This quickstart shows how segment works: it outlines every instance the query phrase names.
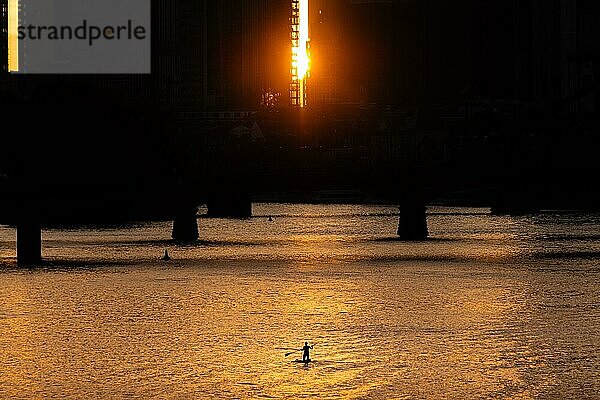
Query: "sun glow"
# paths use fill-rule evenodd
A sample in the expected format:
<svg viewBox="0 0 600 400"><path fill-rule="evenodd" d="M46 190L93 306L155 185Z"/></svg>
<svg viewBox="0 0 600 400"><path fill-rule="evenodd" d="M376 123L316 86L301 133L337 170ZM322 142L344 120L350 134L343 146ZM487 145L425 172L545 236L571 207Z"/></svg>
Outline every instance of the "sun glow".
<svg viewBox="0 0 600 400"><path fill-rule="evenodd" d="M290 95L292 106L301 107L306 107L306 87L307 81L310 76L310 63L309 46L310 42L309 31L309 0L292 0L292 15L291 19L292 37L292 51L291 74L292 80L290 90Z"/></svg>
<svg viewBox="0 0 600 400"><path fill-rule="evenodd" d="M309 69L310 65L308 52L309 36L309 23L308 12L308 0L300 0L300 38L299 42L298 65L298 74L302 80L308 77Z"/></svg>

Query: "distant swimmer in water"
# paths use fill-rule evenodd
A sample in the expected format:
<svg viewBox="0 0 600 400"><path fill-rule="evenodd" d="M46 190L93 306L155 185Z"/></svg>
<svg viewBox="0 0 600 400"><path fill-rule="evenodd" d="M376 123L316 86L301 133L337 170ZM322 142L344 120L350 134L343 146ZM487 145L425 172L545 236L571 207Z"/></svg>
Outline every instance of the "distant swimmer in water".
<svg viewBox="0 0 600 400"><path fill-rule="evenodd" d="M302 361L307 363L311 361L310 358L310 349L314 349L314 345L309 346L307 341L305 343L302 349L301 349L303 352L303 356Z"/></svg>
<svg viewBox="0 0 600 400"><path fill-rule="evenodd" d="M268 220L269 222L273 222L273 220L272 216L269 216Z"/></svg>
<svg viewBox="0 0 600 400"><path fill-rule="evenodd" d="M163 258L164 261L170 261L171 259L171 258L168 253L168 251L166 248L165 251Z"/></svg>

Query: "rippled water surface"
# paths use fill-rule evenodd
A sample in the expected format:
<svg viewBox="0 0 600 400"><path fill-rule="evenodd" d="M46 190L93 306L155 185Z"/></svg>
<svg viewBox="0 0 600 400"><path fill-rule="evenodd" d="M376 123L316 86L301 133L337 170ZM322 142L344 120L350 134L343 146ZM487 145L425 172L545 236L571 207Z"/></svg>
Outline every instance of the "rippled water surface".
<svg viewBox="0 0 600 400"><path fill-rule="evenodd" d="M286 205L257 204L251 220L199 219L202 241L198 245L178 247L170 242L170 222L149 223L120 227L44 230L44 254L49 266L32 270L17 270L14 257L14 229L0 226L0 398L143 398L172 399L287 398L291 399L494 398L600 398L600 214L545 214L533 217L492 217L486 209L430 208L429 225L433 239L419 243L404 243L395 239L397 220L395 207ZM299 348L306 339L315 345L309 366L293 362L301 353L285 356L288 348ZM167 247L173 259L168 263L159 260Z"/></svg>

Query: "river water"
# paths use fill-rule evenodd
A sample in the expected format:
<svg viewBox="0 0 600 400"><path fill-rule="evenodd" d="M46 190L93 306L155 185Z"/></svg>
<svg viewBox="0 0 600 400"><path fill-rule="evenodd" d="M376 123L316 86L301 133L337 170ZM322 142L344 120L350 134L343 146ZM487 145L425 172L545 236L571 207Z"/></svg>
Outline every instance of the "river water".
<svg viewBox="0 0 600 400"><path fill-rule="evenodd" d="M600 398L600 214L570 213L546 213L532 217L492 217L487 209L430 208L429 225L433 239L416 244L396 241L397 209L383 206L254 205L254 218L246 220L199 219L202 241L198 245L177 247L170 242L170 223L160 222L100 228L52 229L44 230L44 255L49 264L43 268L22 271L15 267L14 229L0 226L0 398L21 399L44 398L218 399L249 398L380 399L499 398L523 399ZM305 340L315 344L309 366L293 362L301 353L285 356L288 348L300 348ZM159 260L167 247L173 259L169 263Z"/></svg>

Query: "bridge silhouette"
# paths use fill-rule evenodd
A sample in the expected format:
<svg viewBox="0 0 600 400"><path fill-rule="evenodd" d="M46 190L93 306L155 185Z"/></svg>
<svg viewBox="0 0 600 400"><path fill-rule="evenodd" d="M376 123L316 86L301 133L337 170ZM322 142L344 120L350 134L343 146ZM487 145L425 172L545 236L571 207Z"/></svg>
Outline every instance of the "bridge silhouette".
<svg viewBox="0 0 600 400"><path fill-rule="evenodd" d="M400 205L398 235L405 240L425 240L428 236L426 207L432 201L459 190L470 189L493 191L492 208L494 213L519 214L539 211L552 188L582 187L593 180L598 168L594 164L594 148L579 144L570 149L562 147L566 134L572 144L573 130L554 114L575 100L569 99L555 109L535 110L484 129L463 124L454 130L460 132L475 132L466 139L454 140L437 122L419 121L418 113L413 127L401 133L404 138L403 156L387 158L375 158L371 153L395 145L364 144L341 147L341 153L332 157L330 153L340 147L321 145L323 138L306 138L284 145L271 139L258 143L238 138L223 140L222 132L182 135L175 147L177 154L172 171L131 190L107 186L83 188L72 181L60 184L37 177L38 169L45 167L39 163L14 176L3 174L0 184L2 199L0 206L0 223L17 226L17 260L20 265L34 265L42 262L41 231L43 225L84 222L109 223L116 221L167 218L174 220L172 236L175 241L188 242L198 240L197 210L199 205L207 204L210 217L250 218L252 198L257 194L273 192L286 193L306 193L331 189L357 189L387 203ZM441 137L441 141L431 144L431 137ZM568 163L556 163L559 157L565 158ZM97 207L85 207L89 202ZM262 117L254 115L255 122Z"/></svg>
<svg viewBox="0 0 600 400"><path fill-rule="evenodd" d="M494 194L488 199L494 213L534 213L543 207L596 207L600 203L592 191L598 170L598 113L586 115L573 106L583 98L598 94L599 79L555 103L532 105L519 98L538 98L543 103L556 95L532 96L533 76L523 74L537 68L537 63L556 62L554 52L545 52L546 40L526 45L525 17L511 21L497 16L521 15L516 2L512 6L464 3L462 12L460 6L425 7L425 2L407 2L415 5L406 42L390 39L389 45L397 50L383 53L379 72L369 57L355 57L357 54L369 54L370 42L343 41L352 50L354 68L364 84L372 84L385 95L377 100L361 93L360 101L391 102L408 114L402 117L413 121L398 129L399 119L362 117L361 110L350 110L350 117L313 111L303 118L285 112L261 112L231 126L210 122L203 117L175 116L179 111L221 109L224 104L206 102L208 85L232 89L230 94L246 97L238 104L253 104L253 98L240 93L259 92L259 88L245 81L248 90L237 91L239 61L252 66L247 75L257 75L253 58L231 58L241 41L231 48L207 45L196 40L226 20L208 21L198 1L159 5L160 13L153 13L153 75L138 77L104 76L58 78L39 76L6 80L13 98L0 96L0 104L15 130L3 137L3 151L0 158L0 223L17 226L17 259L21 265L37 264L41 259L41 226L81 222L110 223L117 221L169 218L174 221L172 238L181 242L198 239L197 205L208 204L209 216L243 218L251 215L251 200L270 192L299 194L331 189L359 190L380 200L399 205L399 237L407 240L422 240L427 237L426 204L458 190L474 189ZM435 117L434 103L456 103L467 83L474 94L488 93L495 98L513 98L504 101L504 109L491 109L468 115L450 129ZM454 29L463 21L466 28L470 27L470 14L463 10L473 8L474 15L483 16L471 28L476 45L463 40L461 30ZM568 65L555 65L535 74L546 89L554 91L556 83L545 73ZM253 122L263 130L265 139L254 142L246 136L254 131ZM401 58L411 61L400 68L395 51L407 47ZM281 19L283 42L288 43L287 18ZM540 20L554 23L561 21L549 11ZM391 13L387 22L394 29L400 21ZM561 47L562 27L557 28L555 46ZM206 79L208 65L216 69L209 83ZM177 47L170 36L179 30ZM238 22L229 22L236 32L241 29ZM224 101L230 90L216 94ZM580 32L582 40L595 32ZM373 34L381 18L373 20ZM269 29L269 24L258 24L261 29ZM271 72L268 56L257 61L266 61ZM526 54L536 49L536 58ZM287 66L281 70L287 79Z"/></svg>

